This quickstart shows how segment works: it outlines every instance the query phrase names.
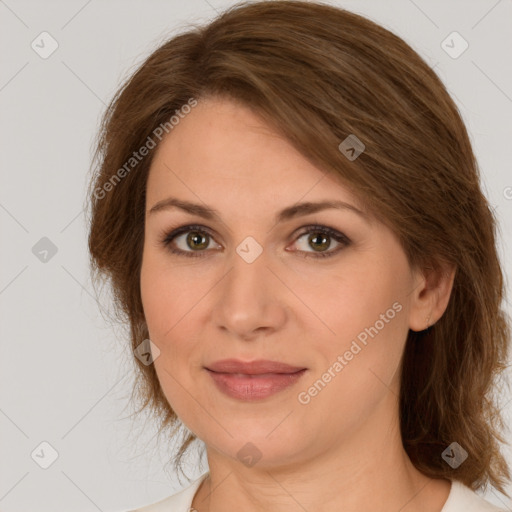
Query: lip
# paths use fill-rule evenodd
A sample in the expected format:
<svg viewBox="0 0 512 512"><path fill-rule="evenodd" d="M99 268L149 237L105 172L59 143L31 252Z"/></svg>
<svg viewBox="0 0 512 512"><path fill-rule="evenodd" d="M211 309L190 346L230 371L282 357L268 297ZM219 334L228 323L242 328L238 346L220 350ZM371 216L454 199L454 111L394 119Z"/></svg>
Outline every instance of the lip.
<svg viewBox="0 0 512 512"><path fill-rule="evenodd" d="M268 373L279 374L290 374L305 369L304 367L300 367L294 366L281 362L261 359L248 362L235 359L223 359L208 365L206 369L219 373L226 373L233 374L235 373L249 375L255 375Z"/></svg>
<svg viewBox="0 0 512 512"><path fill-rule="evenodd" d="M266 398L286 389L293 385L303 376L307 369L293 366L280 362L264 360L245 362L231 359L217 362L205 367L218 389L225 394L233 398L246 401L252 401Z"/></svg>

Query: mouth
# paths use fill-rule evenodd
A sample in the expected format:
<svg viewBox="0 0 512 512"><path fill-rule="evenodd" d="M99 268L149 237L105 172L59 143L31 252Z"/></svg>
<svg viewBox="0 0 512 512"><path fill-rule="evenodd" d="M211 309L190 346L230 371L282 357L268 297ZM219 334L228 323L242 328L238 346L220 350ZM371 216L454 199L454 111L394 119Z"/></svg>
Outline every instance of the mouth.
<svg viewBox="0 0 512 512"><path fill-rule="evenodd" d="M301 369L291 372L281 373L277 372L253 373L241 373L219 372L206 368L218 390L230 397L238 400L247 401L251 401L264 399L283 391L296 384L306 372L306 368Z"/></svg>

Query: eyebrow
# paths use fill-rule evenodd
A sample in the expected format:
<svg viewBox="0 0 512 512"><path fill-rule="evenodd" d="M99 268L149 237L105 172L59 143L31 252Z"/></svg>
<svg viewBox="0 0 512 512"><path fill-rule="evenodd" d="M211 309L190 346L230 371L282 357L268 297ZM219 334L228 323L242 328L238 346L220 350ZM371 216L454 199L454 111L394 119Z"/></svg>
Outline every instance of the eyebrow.
<svg viewBox="0 0 512 512"><path fill-rule="evenodd" d="M274 223L278 223L290 220L297 217L318 212L327 209L334 209L351 211L362 217L368 222L371 222L368 213L363 211L348 203L337 200L326 200L319 202L306 202L295 204L284 209L275 216ZM174 208L180 209L191 214L199 216L205 219L218 221L222 222L221 216L218 211L211 207L171 197L169 197L156 203L148 212L150 214Z"/></svg>

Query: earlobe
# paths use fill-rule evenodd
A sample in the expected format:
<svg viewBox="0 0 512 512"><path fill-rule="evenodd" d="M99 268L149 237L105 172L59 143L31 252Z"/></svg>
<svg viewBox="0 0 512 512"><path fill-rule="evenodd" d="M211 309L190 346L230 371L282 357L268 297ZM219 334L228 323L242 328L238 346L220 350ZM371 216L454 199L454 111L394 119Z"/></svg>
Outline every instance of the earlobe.
<svg viewBox="0 0 512 512"><path fill-rule="evenodd" d="M445 265L441 268L436 270L432 268L425 268L422 273L421 281L414 290L411 302L409 324L409 328L413 331L419 332L427 329L436 323L443 315L448 305L455 277L456 267Z"/></svg>
<svg viewBox="0 0 512 512"><path fill-rule="evenodd" d="M431 322L431 313L430 313L426 321L426 329L427 329L432 325Z"/></svg>

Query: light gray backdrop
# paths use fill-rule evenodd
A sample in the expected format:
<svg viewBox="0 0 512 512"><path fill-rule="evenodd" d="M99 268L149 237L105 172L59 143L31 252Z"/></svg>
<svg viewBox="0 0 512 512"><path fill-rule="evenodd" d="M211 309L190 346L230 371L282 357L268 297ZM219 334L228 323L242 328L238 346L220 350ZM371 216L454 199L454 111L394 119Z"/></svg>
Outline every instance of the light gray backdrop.
<svg viewBox="0 0 512 512"><path fill-rule="evenodd" d="M122 328L114 331L102 317L89 280L85 219L82 209L93 143L100 114L120 83L158 45L184 27L184 23L207 21L233 2L217 0L159 0L144 1L98 0L46 1L0 0L0 47L3 51L0 73L0 124L1 156L0 223L3 235L0 265L1 350L0 363L0 511L122 511L158 500L181 488L176 477L169 479L162 469L167 453L158 452L152 438L154 430L149 423L124 419L131 410L126 406L132 382ZM500 247L510 294L512 222L512 133L511 126L512 102L512 2L508 0L393 0L341 0L331 2L370 18L397 33L427 59L445 83L464 115L483 174L484 189L501 223ZM512 508L512 503L490 488L486 496L491 502ZM512 425L512 396L501 396L508 424ZM196 459L190 458L189 472L197 476ZM505 454L512 463L510 447Z"/></svg>

